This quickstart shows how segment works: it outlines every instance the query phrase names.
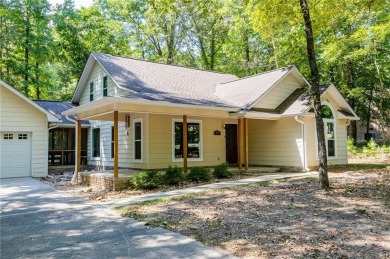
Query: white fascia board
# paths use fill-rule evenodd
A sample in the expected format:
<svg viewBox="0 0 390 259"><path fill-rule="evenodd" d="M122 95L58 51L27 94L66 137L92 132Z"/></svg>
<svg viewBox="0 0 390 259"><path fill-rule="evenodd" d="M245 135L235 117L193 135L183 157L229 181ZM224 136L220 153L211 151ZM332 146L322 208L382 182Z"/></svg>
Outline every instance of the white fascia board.
<svg viewBox="0 0 390 259"><path fill-rule="evenodd" d="M26 102L33 106L33 107L46 114L48 122L58 122L60 121L59 118L40 106L20 92L13 87L8 84L0 79L0 84L2 85L10 91L22 99Z"/></svg>
<svg viewBox="0 0 390 259"><path fill-rule="evenodd" d="M90 74L93 68L96 61L95 57L91 53L83 70L82 75L81 75L73 95L71 102L74 103L79 103L80 98Z"/></svg>
<svg viewBox="0 0 390 259"><path fill-rule="evenodd" d="M121 97L103 97L103 98L68 110L63 112L62 115L77 115L77 113L88 111L92 109L112 104L120 104L118 103L127 104L140 104L145 105L165 107L182 108L192 108L208 110L213 110L230 112L237 109L237 108L222 107L218 107L198 105L182 104L177 104L159 101L150 101L139 99L129 99Z"/></svg>
<svg viewBox="0 0 390 259"><path fill-rule="evenodd" d="M323 96L326 94L324 93L330 92L330 95L335 98L337 102L341 102L343 106L346 106L353 115L358 119L355 120L359 120L359 118L354 111L335 86L336 85L330 84L330 86L323 92L321 96ZM340 103L339 104L341 107Z"/></svg>
<svg viewBox="0 0 390 259"><path fill-rule="evenodd" d="M264 97L269 92L276 87L281 82L290 74L293 74L297 81L302 84L306 83L309 87L310 86L309 82L303 76L295 65L294 64L288 72L287 72L280 78L270 87L259 97L250 105L249 104L248 109L250 109L257 105L260 101L261 102ZM303 80L300 82L298 81L300 81L299 77L300 78Z"/></svg>
<svg viewBox="0 0 390 259"><path fill-rule="evenodd" d="M110 77L118 88L128 91L131 93L135 93L137 92L130 89L120 86L112 76L106 69L98 60L94 55L94 57L96 62L102 67L106 74L110 76ZM90 54L93 55L93 53Z"/></svg>

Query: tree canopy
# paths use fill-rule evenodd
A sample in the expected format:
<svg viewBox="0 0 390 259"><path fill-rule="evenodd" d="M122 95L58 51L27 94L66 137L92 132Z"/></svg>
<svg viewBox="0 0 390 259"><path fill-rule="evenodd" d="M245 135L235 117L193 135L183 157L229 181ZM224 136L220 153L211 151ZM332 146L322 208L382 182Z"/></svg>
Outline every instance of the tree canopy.
<svg viewBox="0 0 390 259"><path fill-rule="evenodd" d="M166 63L231 73L241 76L245 76L293 64L299 68L310 81L310 67L307 58L304 26L299 1L275 0L107 0L95 0L94 4L87 8L75 9L73 0L65 0L63 4L52 6L45 0L0 0L0 77L30 97L36 99L70 99L90 52L96 51ZM319 83L333 83L345 97L363 121L374 121L383 126L390 126L390 117L388 113L390 106L390 9L389 0L310 0L309 4L316 50L316 57L320 73Z"/></svg>

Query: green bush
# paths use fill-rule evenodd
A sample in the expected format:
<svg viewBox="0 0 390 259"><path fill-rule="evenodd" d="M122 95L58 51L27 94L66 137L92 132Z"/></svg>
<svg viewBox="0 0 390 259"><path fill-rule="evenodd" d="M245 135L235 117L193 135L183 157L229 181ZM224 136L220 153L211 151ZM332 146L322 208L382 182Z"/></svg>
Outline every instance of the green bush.
<svg viewBox="0 0 390 259"><path fill-rule="evenodd" d="M384 143L381 148L381 152L384 154L390 154L390 146L386 146Z"/></svg>
<svg viewBox="0 0 390 259"><path fill-rule="evenodd" d="M160 183L158 177L158 172L156 171L147 171L145 172L140 172L135 174L132 178L132 182L135 188L140 189L153 189L159 187Z"/></svg>
<svg viewBox="0 0 390 259"><path fill-rule="evenodd" d="M182 168L177 167L177 166L172 167L170 165L166 172L164 178L166 184L173 185L178 184L184 180L184 176Z"/></svg>
<svg viewBox="0 0 390 259"><path fill-rule="evenodd" d="M221 164L214 167L213 175L217 178L228 178L232 177L232 173L228 170L228 164L225 162Z"/></svg>
<svg viewBox="0 0 390 259"><path fill-rule="evenodd" d="M354 145L354 139L350 137L348 137L347 140L347 146L348 154L351 155L357 155L355 154L359 153L359 149Z"/></svg>
<svg viewBox="0 0 390 259"><path fill-rule="evenodd" d="M193 181L197 182L206 181L210 179L212 177L210 169L202 167L195 167L190 170L190 173L188 173L187 178L189 181Z"/></svg>
<svg viewBox="0 0 390 259"><path fill-rule="evenodd" d="M367 155L372 155L377 154L379 150L378 149L378 144L374 141L376 140L372 139L367 143L367 146L363 147L363 153Z"/></svg>

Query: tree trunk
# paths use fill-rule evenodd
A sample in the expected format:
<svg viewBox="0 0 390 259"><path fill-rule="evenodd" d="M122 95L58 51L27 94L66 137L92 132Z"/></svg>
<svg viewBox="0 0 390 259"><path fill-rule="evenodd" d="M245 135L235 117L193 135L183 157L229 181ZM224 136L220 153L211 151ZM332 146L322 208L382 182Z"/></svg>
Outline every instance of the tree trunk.
<svg viewBox="0 0 390 259"><path fill-rule="evenodd" d="M36 68L35 75L36 83L35 81L36 89L36 97L39 101L41 98L40 99L41 95L40 85L39 76L39 64L40 63L36 62Z"/></svg>
<svg viewBox="0 0 390 259"><path fill-rule="evenodd" d="M24 54L25 62L24 81L24 94L27 96L29 96L28 90L29 82L29 52L28 45L29 47L30 28L30 20L27 12L26 16L27 16L26 20L25 35L25 41Z"/></svg>
<svg viewBox="0 0 390 259"><path fill-rule="evenodd" d="M319 82L319 74L315 56L315 52L313 34L309 8L306 0L300 0L300 4L305 24L305 28L307 47L307 51L311 74L311 86L310 91L312 98L314 102L314 107L315 117L317 129L318 149L319 163L319 181L321 189L329 189L329 182L327 170L327 157L325 137L324 128L324 123L322 117L322 113L320 95L321 97Z"/></svg>
<svg viewBox="0 0 390 259"><path fill-rule="evenodd" d="M355 88L355 81L354 76L353 63L350 61L349 60L347 69L348 71L347 78L348 88L352 90L353 89ZM356 121L353 121L350 125L350 136L351 136L353 140L353 143L356 147L357 143L357 125ZM347 100L353 110L355 110L356 106L356 101L355 97L348 97Z"/></svg>
<svg viewBox="0 0 390 259"><path fill-rule="evenodd" d="M245 49L245 65L246 75L249 75L250 73L250 47L249 42L248 29L244 30L244 35Z"/></svg>

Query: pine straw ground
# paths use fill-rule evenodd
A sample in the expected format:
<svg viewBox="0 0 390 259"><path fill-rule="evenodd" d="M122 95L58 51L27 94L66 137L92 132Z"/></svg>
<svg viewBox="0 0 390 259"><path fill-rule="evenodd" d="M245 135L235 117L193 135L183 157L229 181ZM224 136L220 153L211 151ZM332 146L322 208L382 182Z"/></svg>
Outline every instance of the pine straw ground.
<svg viewBox="0 0 390 259"><path fill-rule="evenodd" d="M211 191L168 199L164 199L118 208L122 215L145 221L146 227L160 226L193 238L205 244L226 250L239 257L250 258L390 258L390 165L351 165L329 169L332 187L329 192L319 190L317 178L296 179L277 183L264 183Z"/></svg>

